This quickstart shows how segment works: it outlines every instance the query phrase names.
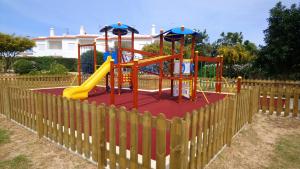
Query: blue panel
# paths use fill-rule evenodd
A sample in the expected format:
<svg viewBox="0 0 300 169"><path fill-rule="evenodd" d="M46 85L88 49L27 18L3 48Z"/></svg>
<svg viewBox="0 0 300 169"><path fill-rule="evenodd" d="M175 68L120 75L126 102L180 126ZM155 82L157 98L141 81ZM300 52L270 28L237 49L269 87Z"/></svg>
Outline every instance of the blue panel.
<svg viewBox="0 0 300 169"><path fill-rule="evenodd" d="M117 60L117 52L113 51L114 52L104 52L103 59L105 62L108 56L109 56L113 57L111 58L114 59L114 63L117 64L118 63Z"/></svg>

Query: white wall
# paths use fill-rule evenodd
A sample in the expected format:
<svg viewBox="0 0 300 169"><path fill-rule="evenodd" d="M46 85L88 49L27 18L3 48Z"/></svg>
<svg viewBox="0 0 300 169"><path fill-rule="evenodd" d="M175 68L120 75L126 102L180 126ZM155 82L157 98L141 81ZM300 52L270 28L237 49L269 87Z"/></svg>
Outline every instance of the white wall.
<svg viewBox="0 0 300 169"><path fill-rule="evenodd" d="M78 51L77 47L80 40L80 38L62 38L60 39L55 39L58 40L62 40L62 49L49 49L49 41L51 41L52 40L45 39L41 39L35 40L37 46L33 48L33 56L59 56L67 58L77 58ZM136 38L134 44L134 48L138 50L142 49L144 45L153 43L153 39L151 38ZM96 40L96 47L98 51L104 52L105 50L105 43L104 39L100 39ZM115 42L118 39L110 39L108 42L109 48L114 48ZM93 37L88 39L84 40L94 41Z"/></svg>

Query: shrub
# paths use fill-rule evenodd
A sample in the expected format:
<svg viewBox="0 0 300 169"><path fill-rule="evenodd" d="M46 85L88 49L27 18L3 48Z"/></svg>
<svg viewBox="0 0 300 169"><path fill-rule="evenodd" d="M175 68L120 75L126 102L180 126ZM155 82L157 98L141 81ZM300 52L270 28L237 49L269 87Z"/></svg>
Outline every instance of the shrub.
<svg viewBox="0 0 300 169"><path fill-rule="evenodd" d="M4 60L2 59L0 59L0 72L3 72L4 70Z"/></svg>
<svg viewBox="0 0 300 169"><path fill-rule="evenodd" d="M35 62L26 60L24 59L19 59L21 60L16 60L18 61L14 62L13 67L15 73L22 74L26 74L32 71L37 69L36 66Z"/></svg>
<svg viewBox="0 0 300 169"><path fill-rule="evenodd" d="M92 73L94 72L94 64L93 60L94 56L93 57L94 51L92 50L90 50L86 52L81 55L81 64L82 72L91 74ZM103 60L103 53L98 51L97 52L97 65L101 65L104 61Z"/></svg>
<svg viewBox="0 0 300 169"><path fill-rule="evenodd" d="M15 59L15 61L22 59L28 60L29 61L33 61L36 63L38 71L39 70L49 70L52 63L58 63L64 65L68 70L72 72L76 72L77 70L77 59L75 58L67 58L59 57L45 56L41 56L39 57L24 57L20 58L20 57Z"/></svg>
<svg viewBox="0 0 300 169"><path fill-rule="evenodd" d="M51 64L50 69L48 73L51 74L66 74L68 73L68 69L63 65L58 63L53 63L55 64Z"/></svg>

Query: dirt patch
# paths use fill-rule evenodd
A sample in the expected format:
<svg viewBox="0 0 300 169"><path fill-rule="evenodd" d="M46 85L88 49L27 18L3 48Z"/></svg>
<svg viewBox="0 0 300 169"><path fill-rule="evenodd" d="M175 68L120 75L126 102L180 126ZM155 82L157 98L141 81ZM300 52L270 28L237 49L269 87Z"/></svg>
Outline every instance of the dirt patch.
<svg viewBox="0 0 300 169"><path fill-rule="evenodd" d="M73 154L56 144L44 138L39 140L36 134L4 118L4 116L0 115L0 128L8 130L10 135L10 141L4 144L0 144L0 161L6 161L11 160L20 155L25 155L31 162L31 168L48 169L74 169L78 168L93 169L97 169L96 165L93 164L88 161L83 159L77 155Z"/></svg>
<svg viewBox="0 0 300 169"><path fill-rule="evenodd" d="M231 169L233 168L238 169L253 169L268 168L273 162L276 145L279 140L289 135L300 135L300 120L298 119L286 117L278 117L265 115L257 113L254 117L253 123L245 127L233 140L231 147L225 148L223 152L206 168L209 169Z"/></svg>

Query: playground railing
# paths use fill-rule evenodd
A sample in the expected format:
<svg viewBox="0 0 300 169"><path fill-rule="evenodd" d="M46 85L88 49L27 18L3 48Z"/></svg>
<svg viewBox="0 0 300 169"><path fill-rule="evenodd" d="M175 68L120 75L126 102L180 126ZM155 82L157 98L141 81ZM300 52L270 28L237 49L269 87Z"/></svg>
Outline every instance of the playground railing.
<svg viewBox="0 0 300 169"><path fill-rule="evenodd" d="M0 80L0 113L12 120L37 132L39 138L45 137L63 146L69 150L82 155L86 158L98 163L98 168L103 168L107 166L115 169L118 164L119 168L180 168L203 168L226 146L230 146L233 136L240 131L245 124L251 123L253 114L258 110L258 99L259 92L258 88L254 87L244 90L237 94L227 96L222 100L194 110L186 114L184 118L176 117L168 120L163 114L155 116L148 112L139 112L136 110L128 110L123 107L108 106L103 104L97 106L95 102L89 103L87 101L69 100L60 96L50 94L42 93L37 90L31 90L12 86Z"/></svg>

